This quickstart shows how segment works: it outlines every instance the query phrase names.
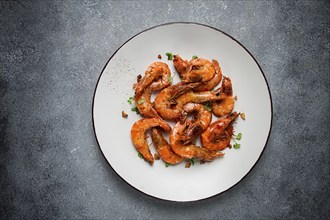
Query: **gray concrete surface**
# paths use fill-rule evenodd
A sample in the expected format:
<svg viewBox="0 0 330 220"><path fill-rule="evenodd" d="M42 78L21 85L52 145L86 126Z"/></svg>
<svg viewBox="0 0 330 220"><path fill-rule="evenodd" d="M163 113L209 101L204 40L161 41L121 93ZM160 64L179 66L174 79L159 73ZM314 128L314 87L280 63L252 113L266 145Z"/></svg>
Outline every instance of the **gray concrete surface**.
<svg viewBox="0 0 330 220"><path fill-rule="evenodd" d="M1 0L0 5L0 175L0 219L300 219L325 219L330 216L329 93L329 1L117 1L19 1ZM117 176L102 156L94 136L91 113L94 88L103 67L114 51L130 37L149 27L172 21L187 21L203 23L222 30L236 38L255 56L262 68L269 83L273 99L274 120L269 142L260 160L251 172L234 188L213 198L197 202L183 203L166 202L149 197L132 188Z"/></svg>

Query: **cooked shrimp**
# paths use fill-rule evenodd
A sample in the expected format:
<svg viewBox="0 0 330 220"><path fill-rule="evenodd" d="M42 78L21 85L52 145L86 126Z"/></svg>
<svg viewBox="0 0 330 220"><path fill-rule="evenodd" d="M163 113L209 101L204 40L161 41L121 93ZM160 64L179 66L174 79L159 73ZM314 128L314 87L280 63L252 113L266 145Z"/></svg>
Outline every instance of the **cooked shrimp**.
<svg viewBox="0 0 330 220"><path fill-rule="evenodd" d="M206 82L204 82L200 85L194 88L193 90L197 92L205 91L209 91L216 87L220 82L222 78L222 71L220 66L217 60L212 60L212 63L215 70L215 74L213 78L210 80Z"/></svg>
<svg viewBox="0 0 330 220"><path fill-rule="evenodd" d="M179 118L181 113L181 109L173 109L172 107L176 105L176 98L195 87L196 86L200 84L198 83L190 83L180 82L176 84L168 87L162 90L156 97L154 101L155 106L155 109L162 118L167 119L174 119Z"/></svg>
<svg viewBox="0 0 330 220"><path fill-rule="evenodd" d="M162 77L152 82L150 86L152 90L153 91L157 91L165 88L171 85L171 80L170 82L171 75L170 71L166 72L162 75Z"/></svg>
<svg viewBox="0 0 330 220"><path fill-rule="evenodd" d="M211 80L214 76L215 74L215 70L211 62L205 59L201 58L198 58L191 60L190 63L191 66L189 71L183 76L182 81L187 82L203 82Z"/></svg>
<svg viewBox="0 0 330 220"><path fill-rule="evenodd" d="M222 100L218 101L217 101L211 104L211 108L213 113L217 116L220 117L224 115L228 114L233 111L234 105L234 101L233 97L228 97Z"/></svg>
<svg viewBox="0 0 330 220"><path fill-rule="evenodd" d="M178 109L182 111L184 105L191 102L194 103L202 103L212 101L221 100L227 97L226 95L221 93L220 90L220 89L213 91L197 92L189 91L176 99L176 103L177 103L174 107L174 109Z"/></svg>
<svg viewBox="0 0 330 220"><path fill-rule="evenodd" d="M133 144L139 153L141 153L145 160L147 160L151 165L152 163L153 165L154 159L149 149L148 144L146 138L146 131L151 128L154 127L160 127L164 129L165 131L169 131L172 129L171 128L167 123L160 119L156 118L144 118L146 119L141 119L133 124L131 131L131 136Z"/></svg>
<svg viewBox="0 0 330 220"><path fill-rule="evenodd" d="M164 162L171 164L176 164L180 163L185 159L180 156L174 153L169 144L163 137L161 131L157 128L151 128L150 131L151 136L153 144L155 147L158 153Z"/></svg>
<svg viewBox="0 0 330 220"><path fill-rule="evenodd" d="M174 127L171 132L170 139L170 145L174 152L182 157L191 159L192 158L196 158L205 161L211 161L218 157L221 157L225 154L221 152L214 151L191 144L184 145L181 141L181 137L185 130L188 125L186 121L183 125L182 125L179 120Z"/></svg>
<svg viewBox="0 0 330 220"><path fill-rule="evenodd" d="M163 88L170 84L170 83L169 79L171 74L168 65L162 62L153 62L147 69L145 73L145 75L135 86L135 92L138 96L143 90L153 82L156 82L153 86L153 90L158 90Z"/></svg>
<svg viewBox="0 0 330 220"><path fill-rule="evenodd" d="M179 73L181 77L183 82L205 82L210 80L214 77L215 73L215 70L213 64L209 61L205 59L201 58L192 59L192 60L188 62L182 59L179 55L175 55L174 58L173 62L175 67Z"/></svg>
<svg viewBox="0 0 330 220"><path fill-rule="evenodd" d="M218 151L218 150L222 150L229 146L233 133L233 128L232 124L239 115L239 113L235 112L232 113L222 117L218 120L212 123L201 135L201 140L202 146L208 149Z"/></svg>
<svg viewBox="0 0 330 220"><path fill-rule="evenodd" d="M151 94L153 90L152 86L148 86L143 92L138 95L135 95L135 102L136 106L141 114L142 115L145 117L150 118L161 118L158 114L156 110L154 108L152 103L151 102L150 97L151 99ZM153 85L152 83L151 85Z"/></svg>
<svg viewBox="0 0 330 220"><path fill-rule="evenodd" d="M184 110L180 118L181 125L182 124L186 122L188 113L192 113L193 117L191 121L186 128L183 133L180 140L180 143L185 144L189 143L193 141L198 138L198 137L210 124L212 117L212 113L205 109L203 105L199 104L191 103L189 103L184 106Z"/></svg>
<svg viewBox="0 0 330 220"><path fill-rule="evenodd" d="M221 100L211 103L211 107L213 114L214 114L219 117L231 113L234 107L234 100L233 96L232 85L231 81L229 77L224 77L223 82L222 80L222 85L220 89L221 93L225 95L225 98Z"/></svg>
<svg viewBox="0 0 330 220"><path fill-rule="evenodd" d="M145 89L142 93L138 94L135 95L135 102L136 106L141 114L145 117L150 118L154 117L159 118L161 118L158 114L156 110L154 109L153 104L150 99L151 97L152 92L155 91L160 90L169 86L171 84L170 83L169 79L170 75L167 74L171 72L168 72L163 75L163 77L158 79L159 80L154 81L148 86Z"/></svg>

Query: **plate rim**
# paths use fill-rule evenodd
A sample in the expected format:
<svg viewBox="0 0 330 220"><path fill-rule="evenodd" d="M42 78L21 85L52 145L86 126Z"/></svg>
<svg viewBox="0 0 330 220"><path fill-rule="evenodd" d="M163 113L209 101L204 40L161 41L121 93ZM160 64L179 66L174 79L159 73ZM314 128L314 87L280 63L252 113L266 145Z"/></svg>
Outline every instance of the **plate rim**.
<svg viewBox="0 0 330 220"><path fill-rule="evenodd" d="M109 165L112 170L127 184L134 189L143 194L149 197L168 202L179 203L188 203L201 201L210 199L220 195L235 187L249 174L259 161L264 152L269 140L272 129L273 123L273 104L272 97L269 85L264 73L261 67L255 58L252 54L243 44L227 33L219 29L209 25L196 22L175 21L177 22L171 22L163 23L150 27L139 32L128 39L117 48L113 53L105 64L97 80L94 90L92 104L92 120L93 132L98 146L104 158ZM171 200L157 197L142 191L132 185L121 176L112 166L108 160L105 156L100 145L99 141L97 137L94 118L94 105L96 92L101 78L103 74L105 69L110 61L119 50L130 41L134 38L143 33L163 26L173 25L174 24L181 24L196 25L205 27L210 28L223 34L231 39L240 45L251 57L257 65L262 74L264 80L266 84L268 93L270 100L271 113L269 130L266 141L260 154L256 161L253 165L243 177L237 182L233 185L227 189L211 196L194 200L184 201Z"/></svg>

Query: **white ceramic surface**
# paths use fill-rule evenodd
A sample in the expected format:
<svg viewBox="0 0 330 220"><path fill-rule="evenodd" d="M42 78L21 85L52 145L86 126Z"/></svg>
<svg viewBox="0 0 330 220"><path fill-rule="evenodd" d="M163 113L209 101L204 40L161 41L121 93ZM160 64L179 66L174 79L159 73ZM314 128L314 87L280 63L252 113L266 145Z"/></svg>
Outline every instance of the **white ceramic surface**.
<svg viewBox="0 0 330 220"><path fill-rule="evenodd" d="M271 126L272 117L271 100L269 90L261 69L251 55L237 41L220 31L207 26L191 23L173 23L158 26L144 31L127 41L109 60L100 77L94 94L93 111L93 118L95 133L101 150L115 172L129 184L144 193L157 198L174 201L193 201L207 198L223 192L236 184L247 174L257 161L266 145ZM131 125L142 117L131 111L131 106L127 102L128 98L134 94L132 87L138 74L143 75L147 67L154 61L159 61L157 55L162 54L162 61L167 63L174 74L175 70L172 61L168 61L165 55L166 51L178 54L188 60L194 55L208 59L218 59L224 75L228 76L232 79L234 94L238 96L234 110L246 113L246 120L239 119L235 127L235 133L242 132L241 149L226 149L224 158L218 159L210 163L202 164L196 164L188 169L184 167L184 163L179 165L166 167L162 161L155 161L153 166L139 158L130 138ZM130 115L125 120L121 115L122 110ZM174 83L179 81L178 74L174 78ZM151 147L152 152L156 151ZM213 121L217 118L213 117Z"/></svg>

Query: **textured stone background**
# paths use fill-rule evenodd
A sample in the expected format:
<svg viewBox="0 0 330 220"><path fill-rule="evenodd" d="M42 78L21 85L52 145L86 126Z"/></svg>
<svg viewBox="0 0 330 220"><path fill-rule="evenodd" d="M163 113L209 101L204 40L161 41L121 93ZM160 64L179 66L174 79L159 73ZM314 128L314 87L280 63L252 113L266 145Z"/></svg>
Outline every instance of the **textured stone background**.
<svg viewBox="0 0 330 220"><path fill-rule="evenodd" d="M181 219L266 219L273 218L326 219L330 214L329 83L329 23L330 6L329 1L183 1L56 1L6 1L0 0L0 160L0 219L72 219L76 218L91 219L157 219L162 218ZM93 133L91 114L94 88L103 67L113 52L130 37L149 27L171 21L189 21L207 24L222 30L236 38L253 54L260 64L269 83L273 99L274 120L269 142L260 160L248 176L232 189L211 199L188 203L177 203L162 201L146 196L132 188L116 175L101 154Z"/></svg>

